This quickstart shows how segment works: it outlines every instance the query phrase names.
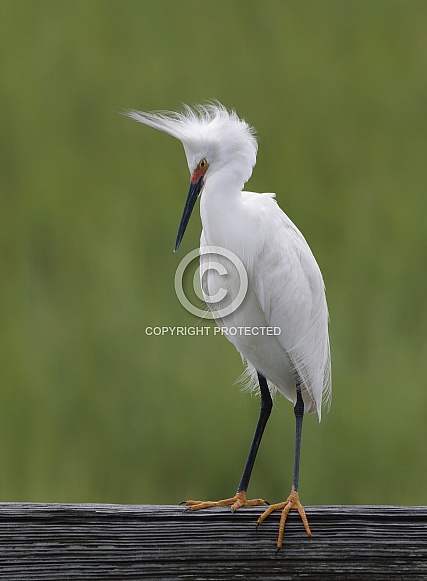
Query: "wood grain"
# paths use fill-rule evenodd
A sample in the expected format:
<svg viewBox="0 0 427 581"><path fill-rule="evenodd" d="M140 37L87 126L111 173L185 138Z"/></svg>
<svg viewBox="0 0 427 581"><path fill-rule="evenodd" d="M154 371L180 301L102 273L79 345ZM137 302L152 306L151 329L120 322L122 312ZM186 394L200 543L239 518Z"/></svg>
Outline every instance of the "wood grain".
<svg viewBox="0 0 427 581"><path fill-rule="evenodd" d="M256 521L262 509L258 507L238 510L233 515L228 508L214 509L191 513L179 506L64 504L0 503L0 578L10 581L73 580L183 579L188 580L279 580L312 579L329 581L354 580L427 579L427 507L359 506L307 506L306 510L313 533L312 539L307 537L297 514L291 514L286 525L284 548L276 555L275 545L277 535L279 514L274 514L256 531Z"/></svg>

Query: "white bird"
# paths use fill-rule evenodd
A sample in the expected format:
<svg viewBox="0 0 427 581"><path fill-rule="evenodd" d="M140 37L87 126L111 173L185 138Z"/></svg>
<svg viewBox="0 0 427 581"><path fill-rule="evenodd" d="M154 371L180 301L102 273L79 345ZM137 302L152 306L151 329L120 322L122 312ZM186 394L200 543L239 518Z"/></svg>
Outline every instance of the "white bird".
<svg viewBox="0 0 427 581"><path fill-rule="evenodd" d="M126 111L128 117L178 138L183 144L191 177L190 188L178 232L175 250L179 247L196 200L201 195L200 211L203 228L200 245L203 290L206 301L222 289L226 291L228 301L234 300L240 289L240 279L232 275L225 277L209 266L211 259L205 249L214 246L233 253L243 264L248 276L247 293L241 305L228 315L221 317L224 299L215 304L209 304L218 325L226 328L277 328L281 334L239 333L226 335L239 352L247 365L246 374L251 387L259 390L261 397L260 416L241 479L234 497L215 502L186 501L191 510L230 505L233 511L242 506L266 505L262 499L247 500L246 494L257 451L272 408L272 394L277 391L293 403L296 422L294 469L291 493L285 501L268 507L258 520L259 525L273 510L282 510L277 547L281 548L286 517L291 509L298 509L309 537L311 532L298 492L301 433L304 413L317 412L320 421L322 403L329 407L331 391L330 353L328 333L328 312L323 279L317 263L303 235L276 203L274 193L258 194L242 190L256 164L257 144L253 128L219 103L192 108L185 106L184 113ZM230 265L225 256L217 255L214 260L229 269Z"/></svg>

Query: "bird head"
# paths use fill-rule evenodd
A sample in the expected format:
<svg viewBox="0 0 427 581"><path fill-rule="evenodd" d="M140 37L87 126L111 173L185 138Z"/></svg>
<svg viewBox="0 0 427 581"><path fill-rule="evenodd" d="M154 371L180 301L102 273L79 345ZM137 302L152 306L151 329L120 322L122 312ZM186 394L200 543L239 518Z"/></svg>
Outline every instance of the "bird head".
<svg viewBox="0 0 427 581"><path fill-rule="evenodd" d="M232 181L242 188L244 183L249 179L256 161L257 143L253 128L243 120L239 119L235 111L229 111L219 103L193 107L185 106L183 113L175 112L147 112L131 111L125 112L130 118L164 132L180 140L183 144L191 177L188 194L177 236L175 248L175 253L179 247L196 201L201 194L207 181L220 172L226 173L228 181Z"/></svg>

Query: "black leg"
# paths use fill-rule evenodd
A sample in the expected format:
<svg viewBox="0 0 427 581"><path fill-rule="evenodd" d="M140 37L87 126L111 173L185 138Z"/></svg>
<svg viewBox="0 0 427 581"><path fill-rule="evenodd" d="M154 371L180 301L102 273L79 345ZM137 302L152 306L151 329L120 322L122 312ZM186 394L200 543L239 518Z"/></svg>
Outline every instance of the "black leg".
<svg viewBox="0 0 427 581"><path fill-rule="evenodd" d="M311 536L311 532L305 511L299 499L298 488L301 442L302 428L304 412L304 404L301 391L301 386L299 381L296 382L296 390L297 398L294 410L296 421L296 427L295 450L294 462L293 483L291 492L286 501L269 506L259 518L257 526L263 522L274 510L282 510L279 527L279 531L277 543L277 551L281 550L285 525L290 510L298 510L301 517L308 536Z"/></svg>
<svg viewBox="0 0 427 581"><path fill-rule="evenodd" d="M251 445L249 453L237 491L237 493L246 491L248 487L255 460L262 437L264 430L272 409L272 400L265 377L258 373L259 382L261 394L260 413L254 436Z"/></svg>
<svg viewBox="0 0 427 581"><path fill-rule="evenodd" d="M296 387L297 395L297 399L296 403L294 407L294 412L296 420L296 426L295 449L294 462L293 485L295 491L298 491L299 474L300 458L301 440L303 419L304 415L304 404L301 392L301 388L299 382L297 382Z"/></svg>

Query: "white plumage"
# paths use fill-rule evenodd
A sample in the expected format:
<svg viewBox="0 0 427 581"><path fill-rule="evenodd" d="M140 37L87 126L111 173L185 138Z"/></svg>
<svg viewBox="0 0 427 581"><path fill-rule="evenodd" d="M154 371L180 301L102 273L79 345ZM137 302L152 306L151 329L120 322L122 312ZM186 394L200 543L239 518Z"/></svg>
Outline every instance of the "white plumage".
<svg viewBox="0 0 427 581"><path fill-rule="evenodd" d="M227 336L247 363L246 379L252 388L260 387L261 399L260 416L240 484L234 497L217 502L187 501L192 510L215 506L231 505L232 509L266 503L260 499L246 500L246 491L262 435L272 407L270 392L278 391L295 404L296 428L294 471L292 491L285 502L270 506L258 520L259 525L273 510L283 509L277 547L281 548L284 525L289 510L297 509L302 517L307 533L311 533L305 513L298 496L298 483L301 433L304 412L317 412L320 421L322 402L329 407L331 392L330 354L328 332L328 312L322 275L315 259L303 235L276 203L274 193L258 194L241 190L250 177L256 161L257 145L253 129L235 113L216 103L195 108L185 107L184 113L164 112L147 113L132 111L126 112L129 117L178 138L183 144L191 177L190 189L178 233L175 251L179 246L196 200L201 194L200 211L203 228L200 245L201 265L209 266L213 256L206 253L206 247L218 247L230 251L240 259L248 274L248 289L242 304L230 314L220 315L222 308L236 297L240 289L240 279L231 273L226 277L209 267L202 277L202 290L207 301L223 289L227 291L226 298L210 306L219 326L230 328L280 328L280 334L266 335L239 333ZM214 260L229 270L229 260L219 254Z"/></svg>
<svg viewBox="0 0 427 581"><path fill-rule="evenodd" d="M273 194L258 194L241 190L249 178L256 161L257 145L253 129L234 113L217 104L192 108L186 107L184 113L144 113L132 111L128 113L130 117L180 139L184 146L190 173L194 172L201 159L206 159L209 165L204 181L200 209L203 228L200 246L216 246L228 249L238 256L245 266L249 279L248 293L241 307L218 323L228 327L280 327L282 334L275 336L243 336L239 334L228 337L247 362L251 387L257 388L256 370L266 377L272 390L276 389L290 401L296 403L295 380L300 377L306 413L317 411L320 420L322 400L329 407L331 391L330 356L328 334L328 313L322 276L316 261L302 234L276 203ZM227 288L232 298L239 290L233 287L236 279L226 281L214 269L207 272L207 295L212 296L221 288Z"/></svg>

